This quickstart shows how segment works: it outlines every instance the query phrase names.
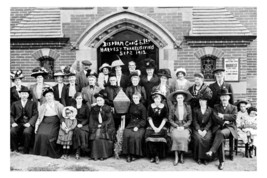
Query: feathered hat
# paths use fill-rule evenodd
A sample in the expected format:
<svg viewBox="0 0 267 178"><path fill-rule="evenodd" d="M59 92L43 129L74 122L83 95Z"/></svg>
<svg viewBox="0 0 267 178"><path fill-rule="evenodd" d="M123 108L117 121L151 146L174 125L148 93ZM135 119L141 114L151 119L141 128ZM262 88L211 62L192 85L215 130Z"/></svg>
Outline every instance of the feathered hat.
<svg viewBox="0 0 267 178"><path fill-rule="evenodd" d="M22 70L20 69L17 70L13 71L10 73L11 79L11 80L15 81L14 80L18 78L19 79L25 78L24 77L22 73Z"/></svg>

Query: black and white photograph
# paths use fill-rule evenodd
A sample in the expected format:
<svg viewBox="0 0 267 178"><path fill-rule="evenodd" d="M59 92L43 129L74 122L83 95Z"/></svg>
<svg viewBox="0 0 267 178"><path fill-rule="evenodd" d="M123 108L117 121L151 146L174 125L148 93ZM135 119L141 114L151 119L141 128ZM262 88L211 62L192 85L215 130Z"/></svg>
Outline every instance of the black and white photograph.
<svg viewBox="0 0 267 178"><path fill-rule="evenodd" d="M260 143L264 137L258 137L262 132L258 132L260 125L257 119L257 112L259 104L258 85L258 60L257 47L258 13L259 7L255 5L212 5L202 4L201 1L188 5L177 2L158 5L152 2L147 5L118 4L114 6L106 4L93 6L88 3L70 6L63 4L30 5L25 6L14 5L9 7L9 58L9 72L8 63L2 67L7 69L5 78L10 77L9 82L2 85L10 95L5 105L6 109L9 113L10 120L6 119L4 135L11 134L4 146L10 161L10 172L32 172L80 171L87 172L134 171L171 172L178 176L179 172L244 172L257 173L259 164L257 160L262 156L258 150L265 149Z"/></svg>

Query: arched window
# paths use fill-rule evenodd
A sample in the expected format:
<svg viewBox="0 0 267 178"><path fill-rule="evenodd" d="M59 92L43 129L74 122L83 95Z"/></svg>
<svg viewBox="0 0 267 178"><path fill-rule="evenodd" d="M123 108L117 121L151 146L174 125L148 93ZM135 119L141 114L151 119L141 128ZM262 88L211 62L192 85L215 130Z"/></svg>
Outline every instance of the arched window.
<svg viewBox="0 0 267 178"><path fill-rule="evenodd" d="M207 80L212 80L214 79L214 75L213 74L214 69L216 69L216 57L212 56L203 56L201 59L201 73L205 76L203 77Z"/></svg>

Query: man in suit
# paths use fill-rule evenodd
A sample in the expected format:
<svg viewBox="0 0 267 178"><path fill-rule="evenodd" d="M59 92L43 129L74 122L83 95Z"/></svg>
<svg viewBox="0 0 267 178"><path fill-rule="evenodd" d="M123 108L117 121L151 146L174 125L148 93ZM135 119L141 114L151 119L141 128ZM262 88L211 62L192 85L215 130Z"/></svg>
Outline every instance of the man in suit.
<svg viewBox="0 0 267 178"><path fill-rule="evenodd" d="M82 88L83 88L89 85L88 78L87 80L86 73L88 72L85 72L91 68L89 67L93 64L88 60L83 60L82 63L82 68L83 68L80 72L76 74L76 83L78 86L78 91L76 92L81 92Z"/></svg>
<svg viewBox="0 0 267 178"><path fill-rule="evenodd" d="M18 152L18 143L20 142L24 144L23 152L24 154L28 154L29 153L30 145L32 141L34 131L34 127L38 116L37 105L37 103L32 101L28 100L30 94L30 90L28 88L24 88L19 91L20 92L21 100L14 102L11 107L11 131L10 129L11 137L11 150L14 151Z"/></svg>
<svg viewBox="0 0 267 178"><path fill-rule="evenodd" d="M96 104L96 97L95 99L94 94L98 93L101 89L100 87L96 86L96 81L97 77L98 77L96 73L91 70L87 70L86 76L88 79L88 81L89 85L81 89L83 90L81 91L84 101L86 101L87 106L88 104L89 109Z"/></svg>
<svg viewBox="0 0 267 178"><path fill-rule="evenodd" d="M228 140L232 140L232 138L236 138L238 137L237 133L236 120L237 114L237 110L236 106L233 105L229 103L229 102L231 95L226 88L225 88L220 91L220 97L221 103L214 106L213 122L214 124L212 131L215 135L215 137L212 146L208 152L206 153L208 156L212 156L215 152L218 152L219 160L220 163L218 168L223 171L225 158L224 149L224 139L227 138L231 138ZM233 160L233 151L231 148L230 153L230 159ZM232 144L232 141L229 143Z"/></svg>
<svg viewBox="0 0 267 178"><path fill-rule="evenodd" d="M209 87L212 91L213 94L211 99L208 104L209 106L213 108L214 106L215 105L220 103L220 92L222 89L226 89L231 93L229 102L231 103L229 104L234 104L234 100L233 91L231 84L227 83L224 81L225 75L225 70L223 69L215 69L213 72L213 73L215 76L216 82L209 85Z"/></svg>
<svg viewBox="0 0 267 178"><path fill-rule="evenodd" d="M68 77L68 79L69 83L66 86L65 95L64 95L66 106L71 106L75 100L74 98L75 92L76 94L79 90L78 84L76 84L76 71L72 68L70 66L66 66L68 67L65 67L64 71L64 75Z"/></svg>
<svg viewBox="0 0 267 178"><path fill-rule="evenodd" d="M62 105L66 106L65 96L66 94L66 86L63 82L63 77L65 76L63 72L60 70L59 70L54 73L54 77L57 83L54 87L53 85L54 92L54 96L55 100L59 101Z"/></svg>

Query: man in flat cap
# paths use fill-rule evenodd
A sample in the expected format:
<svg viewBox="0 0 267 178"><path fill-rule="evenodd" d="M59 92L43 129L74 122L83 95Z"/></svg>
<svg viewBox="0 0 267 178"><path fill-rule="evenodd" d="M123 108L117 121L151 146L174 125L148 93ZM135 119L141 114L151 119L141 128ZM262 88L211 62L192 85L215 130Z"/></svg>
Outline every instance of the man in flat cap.
<svg viewBox="0 0 267 178"><path fill-rule="evenodd" d="M78 73L76 75L76 82L75 82L78 86L78 91L76 92L81 92L82 88L83 88L89 85L89 84L88 80L86 76L87 70L89 70L91 65L93 64L88 60L83 60L82 63L82 70Z"/></svg>
<svg viewBox="0 0 267 178"><path fill-rule="evenodd" d="M234 104L234 100L233 91L231 84L225 82L225 70L221 68L213 70L213 74L215 75L215 80L217 81L209 85L210 89L211 89L213 94L211 99L208 104L209 106L213 108L215 104L220 104L220 93L222 89L226 89L231 93L229 102L230 104Z"/></svg>

